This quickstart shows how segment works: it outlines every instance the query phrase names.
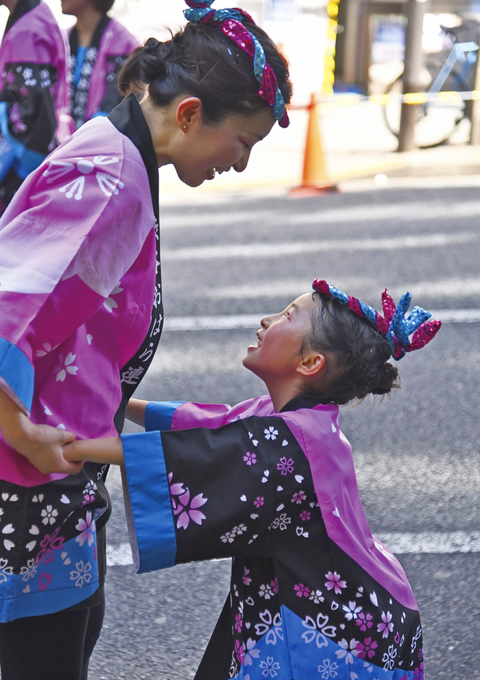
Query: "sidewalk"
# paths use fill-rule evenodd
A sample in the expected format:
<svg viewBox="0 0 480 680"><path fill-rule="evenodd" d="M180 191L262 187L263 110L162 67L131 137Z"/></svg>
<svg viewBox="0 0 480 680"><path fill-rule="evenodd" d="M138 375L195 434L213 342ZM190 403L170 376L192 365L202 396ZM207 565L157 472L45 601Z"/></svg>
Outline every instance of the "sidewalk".
<svg viewBox="0 0 480 680"><path fill-rule="evenodd" d="M381 107L368 104L335 108L329 107L320 112L320 126L328 175L333 183L343 183L353 180L381 175L379 179L388 182L388 178L429 177L465 175L480 175L480 148L468 145L469 125L467 121L462 122L449 144L435 148L402 153L396 152L397 140L391 135L384 122ZM193 190L179 181L173 168L167 167L160 170L161 203L177 203L215 197L227 199L238 193L286 193L301 182L308 112L295 110L291 112L291 126L284 131L276 125L268 137L254 148L248 168L241 175L231 171Z"/></svg>

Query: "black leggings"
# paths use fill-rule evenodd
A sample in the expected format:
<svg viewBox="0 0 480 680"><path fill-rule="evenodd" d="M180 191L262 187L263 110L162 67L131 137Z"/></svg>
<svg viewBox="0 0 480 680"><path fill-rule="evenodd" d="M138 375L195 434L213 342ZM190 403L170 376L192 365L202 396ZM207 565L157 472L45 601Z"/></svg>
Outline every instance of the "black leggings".
<svg viewBox="0 0 480 680"><path fill-rule="evenodd" d="M101 631L105 607L104 593L102 587L100 602L94 606L82 609L71 609L44 616L23 618L0 624L0 656L1 680L87 680L89 660Z"/></svg>

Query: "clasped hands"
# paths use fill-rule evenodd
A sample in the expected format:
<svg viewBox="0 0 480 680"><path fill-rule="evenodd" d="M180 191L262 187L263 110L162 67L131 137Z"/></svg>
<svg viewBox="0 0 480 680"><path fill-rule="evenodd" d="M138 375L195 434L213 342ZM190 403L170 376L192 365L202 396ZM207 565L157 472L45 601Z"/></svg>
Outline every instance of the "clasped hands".
<svg viewBox="0 0 480 680"><path fill-rule="evenodd" d="M6 442L20 454L27 458L32 465L43 474L61 473L75 475L81 471L84 462L72 461L65 455L69 445L75 441L75 434L46 425L33 423L24 415L1 429Z"/></svg>

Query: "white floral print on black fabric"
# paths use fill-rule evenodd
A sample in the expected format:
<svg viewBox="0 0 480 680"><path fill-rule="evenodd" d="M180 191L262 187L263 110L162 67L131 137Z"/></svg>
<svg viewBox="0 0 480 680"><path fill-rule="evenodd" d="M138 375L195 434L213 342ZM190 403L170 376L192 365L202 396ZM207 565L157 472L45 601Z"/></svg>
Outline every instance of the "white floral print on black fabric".
<svg viewBox="0 0 480 680"><path fill-rule="evenodd" d="M49 570L51 565L59 559L64 566L79 573L72 581L72 587L84 587L94 578L93 566L88 567L89 560L85 560L82 568L70 562L67 541L74 541L79 548L84 548L89 554L96 544L97 530L104 525L109 512L108 498L101 480L92 481L91 476L95 478L100 466L87 463L79 475L51 482L34 490L11 485L12 492L7 491L9 484L4 482L4 490L0 497L0 583L16 575L21 576L17 583L24 596L53 587Z"/></svg>
<svg viewBox="0 0 480 680"><path fill-rule="evenodd" d="M7 64L2 74L4 96L7 106L7 115L10 134L26 147L46 156L56 144L55 135L57 124L55 112L55 102L57 75L56 69L49 64L19 63ZM13 189L3 183L0 191L3 202L9 202L18 186Z"/></svg>
<svg viewBox="0 0 480 680"><path fill-rule="evenodd" d="M244 666L243 677L283 677L276 665L290 652L276 653L288 642L282 618L282 605L299 617L302 627L300 641L307 653L319 654L314 670L318 677L335 679L357 659L365 664L365 677L372 680L391 667L416 671L419 680L423 680L423 655L418 613L403 608L376 582L358 568L356 563L329 541L318 504L307 460L282 419L253 418L233 423L212 433L204 429L182 433L178 443L174 433L162 435L162 443L169 479L172 502L178 508L178 498L190 487L193 494L208 498L206 520L199 524L190 521L187 532L176 526L177 562L233 556L230 596L226 603L228 625L217 627L209 645L212 654L226 646L231 652L231 663L209 669L203 665L196 678L204 680L220 671L227 677L235 678ZM333 642L336 646L334 658L325 659L325 651ZM245 457L247 452L255 454L255 462ZM229 465L223 465L228 455Z"/></svg>

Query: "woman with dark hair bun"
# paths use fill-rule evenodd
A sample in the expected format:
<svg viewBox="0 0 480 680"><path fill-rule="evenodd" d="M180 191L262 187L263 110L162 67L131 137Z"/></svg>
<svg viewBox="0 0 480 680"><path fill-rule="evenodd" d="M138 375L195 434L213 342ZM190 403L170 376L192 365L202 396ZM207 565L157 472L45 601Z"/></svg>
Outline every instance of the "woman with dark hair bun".
<svg viewBox="0 0 480 680"><path fill-rule="evenodd" d="M105 563L105 525L111 509L105 483L106 465L68 463L62 454L64 446L74 439L109 437L122 431L125 408L152 361L162 331L163 319L161 276L158 167L172 164L181 180L193 188L231 168L240 173L247 167L253 146L268 135L276 121L285 128L291 87L286 63L266 34L242 10L210 10L211 2L188 2L187 26L164 44L152 39L132 54L121 74L122 93L128 96L107 116L88 121L31 173L18 191L0 223L0 501L2 536L0 543L0 664L2 680L85 680L91 652L100 633L103 618Z"/></svg>
<svg viewBox="0 0 480 680"><path fill-rule="evenodd" d="M140 43L121 23L109 17L106 13L114 6L114 0L62 0L62 13L76 16L77 22L69 33L71 84L71 113L77 130L85 121L99 115L106 116L122 100L117 85L118 72L130 52Z"/></svg>

